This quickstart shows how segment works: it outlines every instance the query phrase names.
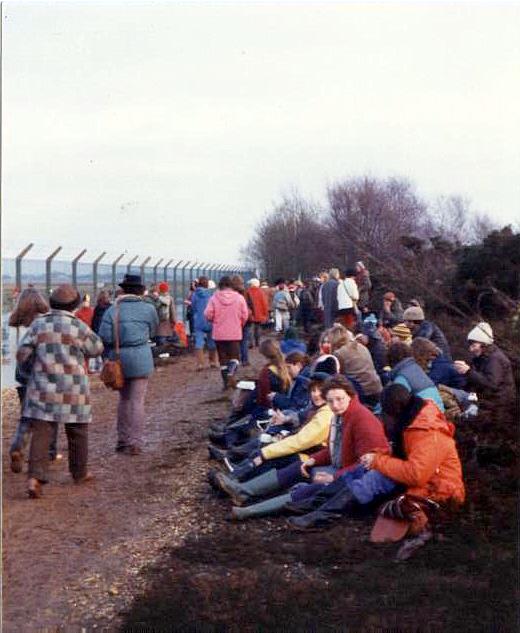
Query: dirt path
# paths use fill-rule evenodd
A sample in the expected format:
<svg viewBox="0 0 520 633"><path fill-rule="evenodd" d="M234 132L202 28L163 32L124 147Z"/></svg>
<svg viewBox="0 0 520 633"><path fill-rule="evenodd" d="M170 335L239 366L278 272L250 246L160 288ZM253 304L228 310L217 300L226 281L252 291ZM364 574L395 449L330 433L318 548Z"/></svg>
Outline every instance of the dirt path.
<svg viewBox="0 0 520 633"><path fill-rule="evenodd" d="M375 547L368 542L371 520L344 520L325 533L301 534L289 531L283 518L267 518L241 524L228 523L229 500L216 497L206 482L207 467L206 430L208 422L225 414L229 406L222 394L218 371L194 372L194 360L188 356L158 370L151 381L147 397L147 452L135 458L114 454L116 396L97 383L93 385L94 419L90 433L90 465L97 478L90 486L76 487L72 484L64 461L52 467L52 481L41 500L31 501L25 497L25 477L9 471L8 444L20 410L14 391L3 393L3 633L75 633L97 631L128 633L141 631L234 633L296 631L343 631L506 632L516 630L515 592L518 576L516 565L516 477L513 470L491 466L467 473L468 504L459 518L411 562L400 567L391 562L395 546ZM65 450L64 433L60 434L61 450ZM254 354L256 368L261 360Z"/></svg>
<svg viewBox="0 0 520 633"><path fill-rule="evenodd" d="M194 372L194 360L184 356L173 364L159 368L151 380L147 397L146 451L142 456L130 457L114 453L116 396L94 379L93 386L94 421L90 428L90 467L96 478L95 484L79 487L72 485L66 464L66 439L61 431L60 448L65 460L52 467L51 480L42 499L30 502L25 495L25 476L10 473L7 447L20 410L14 390L4 391L3 432L3 618L4 632L32 631L40 627L68 627L97 621L116 626L117 617L142 588L144 578L140 571L160 557L163 546L178 546L187 534L205 534L208 521L195 499L208 492L205 482L207 463L205 432L208 421L226 412L228 405L222 395L219 371Z"/></svg>

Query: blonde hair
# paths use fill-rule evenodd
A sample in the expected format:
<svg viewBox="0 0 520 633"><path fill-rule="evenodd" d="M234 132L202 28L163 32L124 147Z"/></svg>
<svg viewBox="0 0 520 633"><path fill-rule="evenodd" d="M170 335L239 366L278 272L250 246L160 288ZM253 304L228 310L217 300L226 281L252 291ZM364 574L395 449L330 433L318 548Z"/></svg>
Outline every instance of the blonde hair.
<svg viewBox="0 0 520 633"><path fill-rule="evenodd" d="M285 391L290 387L291 379L284 357L280 349L278 342L272 339L265 339L260 343L259 351L269 362L271 364L275 365L278 371L279 378L281 379L283 388Z"/></svg>
<svg viewBox="0 0 520 633"><path fill-rule="evenodd" d="M329 277L338 280L340 277L340 273L338 268L331 268L329 271Z"/></svg>
<svg viewBox="0 0 520 633"><path fill-rule="evenodd" d="M32 322L36 316L47 313L50 309L48 302L39 291L34 288L27 288L21 292L16 306L9 318L9 325L13 327L23 326L28 327Z"/></svg>

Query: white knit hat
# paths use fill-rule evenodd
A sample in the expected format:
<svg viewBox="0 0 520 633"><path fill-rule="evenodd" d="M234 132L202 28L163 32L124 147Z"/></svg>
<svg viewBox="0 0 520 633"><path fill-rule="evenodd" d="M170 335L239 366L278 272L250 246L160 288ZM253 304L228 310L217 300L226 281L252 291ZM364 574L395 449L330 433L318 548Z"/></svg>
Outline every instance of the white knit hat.
<svg viewBox="0 0 520 633"><path fill-rule="evenodd" d="M471 330L467 336L468 340L490 345L494 342L492 329L489 323L485 322L481 322Z"/></svg>

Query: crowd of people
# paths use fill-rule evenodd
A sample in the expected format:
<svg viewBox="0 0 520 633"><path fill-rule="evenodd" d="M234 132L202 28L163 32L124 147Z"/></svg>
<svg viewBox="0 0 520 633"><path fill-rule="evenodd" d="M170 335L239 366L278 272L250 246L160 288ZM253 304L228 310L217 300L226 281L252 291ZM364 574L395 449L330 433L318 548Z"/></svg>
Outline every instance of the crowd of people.
<svg viewBox="0 0 520 633"><path fill-rule="evenodd" d="M510 407L516 398L512 367L505 353L495 343L493 330L487 321L475 324L467 334L468 357L455 360L443 330L426 315L421 300L411 299L405 307L392 290L385 292L379 307L372 300L370 274L361 261L342 275L336 267L307 281L278 279L271 287L265 280L223 276L217 286L207 277L198 278L185 300L197 371L220 368L223 390L234 391L229 415L209 428L209 455L218 465L207 473L212 486L233 501L230 518L240 520L281 512L290 514L289 525L298 531L325 527L345 516L377 514L371 537L375 541L406 539L398 554L404 559L429 539L438 516L446 516L464 502L465 490L455 436L456 427L484 408ZM139 275L126 274L115 297L102 290L94 306L67 283L53 289L48 302L34 287L22 291L8 324L27 327L18 347L16 375L22 414L10 448L11 470L21 473L29 440L27 493L37 499L48 480L49 461L60 457L57 451L58 426L63 422L67 438L69 469L75 483L84 484L93 478L88 469L88 427L92 417L88 379L93 360L119 362L125 382L119 391L115 451L126 456L140 455L143 451L146 389L154 367L153 347L188 345L189 341L165 281L147 290ZM241 367L249 366L249 351L256 346L265 361L254 381L240 381Z"/></svg>

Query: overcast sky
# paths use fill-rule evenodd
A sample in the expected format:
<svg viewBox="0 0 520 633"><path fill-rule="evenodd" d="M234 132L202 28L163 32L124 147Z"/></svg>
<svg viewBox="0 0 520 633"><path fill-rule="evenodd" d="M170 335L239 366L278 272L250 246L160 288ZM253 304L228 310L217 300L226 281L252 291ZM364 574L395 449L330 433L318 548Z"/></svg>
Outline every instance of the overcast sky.
<svg viewBox="0 0 520 633"><path fill-rule="evenodd" d="M66 245L65 255L87 246L92 258L103 250L131 255L186 258L234 263L258 220L284 192L295 188L319 201L324 199L327 184L353 175L405 176L414 182L420 194L431 200L442 194L460 194L504 225L520 218L520 3L433 3L177 2L15 2L3 2L2 192L3 252L10 256L29 241L36 242L35 254L49 254L55 245Z"/></svg>

